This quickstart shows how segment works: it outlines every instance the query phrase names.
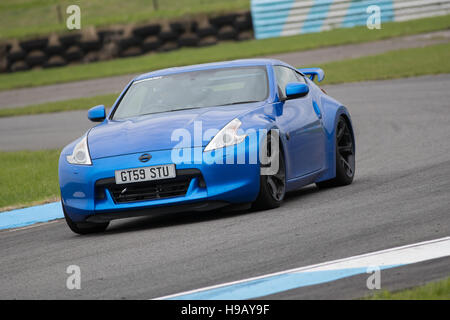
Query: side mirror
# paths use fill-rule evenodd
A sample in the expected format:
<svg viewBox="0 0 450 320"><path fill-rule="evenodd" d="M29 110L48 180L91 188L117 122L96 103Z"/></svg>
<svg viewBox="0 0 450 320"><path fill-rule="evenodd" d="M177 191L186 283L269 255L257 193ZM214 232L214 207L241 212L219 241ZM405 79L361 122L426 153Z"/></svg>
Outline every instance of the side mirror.
<svg viewBox="0 0 450 320"><path fill-rule="evenodd" d="M309 87L306 84L293 82L294 83L288 83L286 86L285 93L287 98L285 99L293 99L303 97L307 95L309 91Z"/></svg>
<svg viewBox="0 0 450 320"><path fill-rule="evenodd" d="M88 119L94 122L102 122L106 117L105 105L99 105L89 109L88 114Z"/></svg>

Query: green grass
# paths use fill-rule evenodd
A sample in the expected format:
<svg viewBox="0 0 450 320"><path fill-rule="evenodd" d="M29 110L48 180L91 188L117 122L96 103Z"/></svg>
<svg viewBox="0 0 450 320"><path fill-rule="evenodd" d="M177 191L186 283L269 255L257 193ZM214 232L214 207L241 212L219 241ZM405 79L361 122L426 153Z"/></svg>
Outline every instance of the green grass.
<svg viewBox="0 0 450 320"><path fill-rule="evenodd" d="M422 286L406 290L396 292L382 291L371 296L366 298L372 300L450 300L450 277L444 280L436 282L432 282Z"/></svg>
<svg viewBox="0 0 450 320"><path fill-rule="evenodd" d="M6 117L37 114L59 112L66 111L83 110L88 109L96 105L102 104L108 107L112 106L119 94L109 94L107 95L103 95L86 98L73 99L53 102L27 106L23 107L14 108L0 109L0 117Z"/></svg>
<svg viewBox="0 0 450 320"><path fill-rule="evenodd" d="M337 29L325 32L306 34L289 37L222 43L208 48L188 48L165 53L160 53L93 63L68 66L54 69L34 70L0 75L0 90L4 90L23 87L29 87L97 78L119 75L143 72L169 67L217 61L268 55L278 53L307 50L321 47L372 41L389 38L446 29L450 28L450 15L403 22L384 23L382 30L368 30L365 26L361 27Z"/></svg>
<svg viewBox="0 0 450 320"><path fill-rule="evenodd" d="M405 49L387 52L383 54L339 61L327 63L319 66L323 68L326 74L325 80L322 84L335 84L339 83L400 78L432 74L450 73L450 43L419 48ZM106 95L48 103L16 108L0 109L0 117L7 117L33 114L75 110L88 109L94 105L101 104L111 106L117 97L117 94Z"/></svg>
<svg viewBox="0 0 450 320"><path fill-rule="evenodd" d="M0 162L3 166L0 170L0 211L6 207L26 205L44 201L50 198L55 198L59 196L58 179L57 167L60 150L46 150L43 151L0 152Z"/></svg>
<svg viewBox="0 0 450 320"><path fill-rule="evenodd" d="M450 73L450 43L446 43L419 48L405 49L387 52L383 54L340 61L327 63L320 65L325 71L326 76L324 84L333 84L347 82L353 82L369 80L380 80L410 77L424 75Z"/></svg>
<svg viewBox="0 0 450 320"><path fill-rule="evenodd" d="M24 38L32 36L48 34L52 32L60 32L67 31L65 21L68 16L65 11L68 5L77 4L81 10L81 27L94 26L103 26L117 24L126 24L153 21L151 22L202 14L221 13L234 11L249 10L251 0L158 0L158 11L153 8L152 0L63 0L1 0L0 5L0 39L9 38ZM59 11L63 20L59 20Z"/></svg>

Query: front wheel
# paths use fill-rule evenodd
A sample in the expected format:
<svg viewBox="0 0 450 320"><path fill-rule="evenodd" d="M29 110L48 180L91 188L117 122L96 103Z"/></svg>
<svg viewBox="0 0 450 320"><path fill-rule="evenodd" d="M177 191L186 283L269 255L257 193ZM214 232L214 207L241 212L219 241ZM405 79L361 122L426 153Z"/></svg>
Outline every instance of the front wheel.
<svg viewBox="0 0 450 320"><path fill-rule="evenodd" d="M271 142L270 135L267 140L267 155L268 159L272 159L274 157L278 157L278 170L276 173L269 175L260 174L260 190L257 198L253 204L252 207L259 210L263 210L276 208L280 206L283 201L285 195L286 189L285 166L284 158L280 149L273 151L273 157L272 156L272 150L270 150ZM270 167L274 164L270 162L264 167Z"/></svg>
<svg viewBox="0 0 450 320"><path fill-rule="evenodd" d="M102 223L82 222L75 222L70 218L66 212L64 205L62 204L63 211L66 222L70 229L75 233L83 235L95 233L99 233L105 231L109 224L109 222Z"/></svg>
<svg viewBox="0 0 450 320"><path fill-rule="evenodd" d="M354 138L349 126L345 118L341 116L339 119L336 129L335 139L336 151L336 177L329 180L317 183L318 188L325 188L348 185L352 183L355 172L355 155Z"/></svg>

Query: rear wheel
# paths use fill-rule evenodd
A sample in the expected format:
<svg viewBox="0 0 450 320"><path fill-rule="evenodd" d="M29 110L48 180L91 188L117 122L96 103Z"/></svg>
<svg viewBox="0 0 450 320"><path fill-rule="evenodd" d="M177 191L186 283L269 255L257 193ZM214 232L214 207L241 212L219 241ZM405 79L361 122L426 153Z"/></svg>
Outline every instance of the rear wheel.
<svg viewBox="0 0 450 320"><path fill-rule="evenodd" d="M353 141L354 141L352 132L345 118L341 116L337 125L335 138L336 140L336 177L329 180L317 183L317 186L321 188L326 188L347 185L351 184L353 180L355 171L355 150Z"/></svg>
<svg viewBox="0 0 450 320"><path fill-rule="evenodd" d="M81 222L75 222L70 218L66 212L64 205L62 204L65 219L67 224L71 230L75 233L83 235L95 233L99 233L105 231L109 224L109 222L103 223Z"/></svg>
<svg viewBox="0 0 450 320"><path fill-rule="evenodd" d="M260 189L259 194L252 206L253 208L262 210L276 208L280 206L284 198L286 190L285 169L285 164L283 156L279 149L273 151L273 156L278 158L278 164L279 162L278 170L275 174L271 175L260 175ZM268 159L273 159L272 155L271 144L271 138L272 137L268 136L267 143L267 155ZM265 165L265 167L269 167L274 163L270 162L269 164Z"/></svg>

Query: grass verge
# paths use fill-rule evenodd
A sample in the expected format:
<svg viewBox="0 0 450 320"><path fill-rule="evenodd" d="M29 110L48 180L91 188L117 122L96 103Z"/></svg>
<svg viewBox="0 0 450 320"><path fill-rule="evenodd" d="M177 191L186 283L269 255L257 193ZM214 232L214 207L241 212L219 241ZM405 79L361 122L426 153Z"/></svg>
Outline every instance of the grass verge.
<svg viewBox="0 0 450 320"><path fill-rule="evenodd" d="M325 70L326 76L324 84L334 84L348 82L353 82L371 80L381 80L410 77L424 75L450 73L450 43L446 43L419 48L405 49L392 51L377 55L326 63L320 66Z"/></svg>
<svg viewBox="0 0 450 320"><path fill-rule="evenodd" d="M450 277L440 281L428 283L428 284L414 288L395 292L383 291L377 293L372 296L365 298L371 300L450 300Z"/></svg>
<svg viewBox="0 0 450 320"><path fill-rule="evenodd" d="M323 84L335 84L347 82L351 82L400 78L432 74L450 73L450 43L419 48L405 49L392 51L378 55L332 62L321 65L327 74ZM119 94L112 94L99 96L55 102L16 108L0 109L0 117L6 117L44 113L86 109L98 104L102 104L111 106Z"/></svg>
<svg viewBox="0 0 450 320"><path fill-rule="evenodd" d="M382 30L369 30L365 26L359 27L337 29L319 33L313 33L294 36L239 42L230 42L204 48L187 48L165 53L160 53L93 63L69 66L52 69L35 70L4 74L0 74L0 90L4 90L23 87L30 87L82 80L149 71L169 67L217 61L254 57L286 52L299 51L329 46L367 42L390 38L446 29L450 28L450 15L402 22L385 23Z"/></svg>
<svg viewBox="0 0 450 320"><path fill-rule="evenodd" d="M44 202L50 199L55 199L59 196L58 177L58 162L60 150L44 150L42 151L30 151L0 152L0 161L2 168L0 171L0 211L4 211L7 208L13 206L18 207L31 204L35 204L39 202Z"/></svg>
<svg viewBox="0 0 450 320"><path fill-rule="evenodd" d="M112 106L119 94L113 94L101 95L92 97L75 99L65 100L47 103L32 105L21 107L12 108L0 109L0 117L8 117L26 115L30 115L48 113L68 111L83 110L88 109L96 105L102 104L108 107Z"/></svg>
<svg viewBox="0 0 450 320"><path fill-rule="evenodd" d="M82 27L91 26L103 26L115 24L124 24L163 20L201 14L215 14L240 10L249 10L251 0L150 0L79 0L75 2L71 0L1 0L0 5L0 38L21 38L57 32L67 31L66 22L67 17L66 8L70 5L76 4L80 7Z"/></svg>

